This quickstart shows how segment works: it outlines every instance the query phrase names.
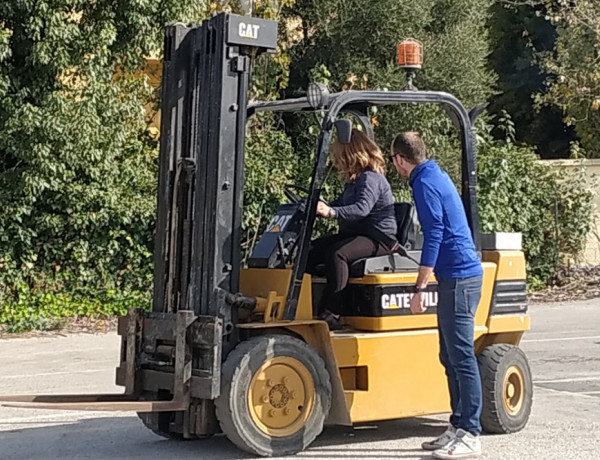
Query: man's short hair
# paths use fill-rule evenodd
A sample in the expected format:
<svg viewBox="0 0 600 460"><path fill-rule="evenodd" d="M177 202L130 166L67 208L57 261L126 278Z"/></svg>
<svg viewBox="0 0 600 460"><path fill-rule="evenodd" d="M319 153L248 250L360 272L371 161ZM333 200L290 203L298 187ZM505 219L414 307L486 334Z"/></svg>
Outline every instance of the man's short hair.
<svg viewBox="0 0 600 460"><path fill-rule="evenodd" d="M397 135L392 142L392 156L399 155L406 159L410 163L417 165L423 162L427 159L427 153L425 143L417 132L405 132Z"/></svg>

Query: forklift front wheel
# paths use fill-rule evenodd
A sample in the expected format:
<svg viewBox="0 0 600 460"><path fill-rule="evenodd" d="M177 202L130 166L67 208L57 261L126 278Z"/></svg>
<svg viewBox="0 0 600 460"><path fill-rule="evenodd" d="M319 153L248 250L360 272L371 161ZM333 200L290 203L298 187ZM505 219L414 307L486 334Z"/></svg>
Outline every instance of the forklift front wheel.
<svg viewBox="0 0 600 460"><path fill-rule="evenodd" d="M320 434L331 405L331 382L323 361L316 351L300 339L291 336L274 334L253 337L239 344L229 355L223 365L221 380L221 394L215 402L217 416L222 430L235 445L248 452L264 456L280 456L294 454L303 450Z"/></svg>
<svg viewBox="0 0 600 460"><path fill-rule="evenodd" d="M491 433L507 434L519 431L527 424L531 410L533 387L531 374L526 355L521 349L513 345L505 344L495 344L485 348L478 356L479 366L481 375L483 395L483 408L481 416L481 425L486 432Z"/></svg>

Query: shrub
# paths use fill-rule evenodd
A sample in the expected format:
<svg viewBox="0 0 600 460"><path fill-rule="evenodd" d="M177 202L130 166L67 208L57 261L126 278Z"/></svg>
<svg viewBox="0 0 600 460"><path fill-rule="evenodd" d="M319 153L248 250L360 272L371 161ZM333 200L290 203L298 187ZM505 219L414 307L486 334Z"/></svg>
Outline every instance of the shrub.
<svg viewBox="0 0 600 460"><path fill-rule="evenodd" d="M157 142L149 133L146 109L158 97L142 72L146 57L161 49L163 24L171 21L196 22L228 6L229 2L200 2L189 0L133 1L93 1L3 0L0 4L0 208L0 321L15 328L52 327L41 319L73 315L122 313L127 306L148 307L152 283L153 232L156 202ZM261 229L257 203L270 205L294 170L287 139L269 123L249 140L248 161L254 171L248 178L249 209L243 224L251 233ZM252 90L267 98L287 81L286 56L282 51L255 71ZM258 14L272 17L278 13L274 5L289 5L293 0L261 3ZM272 166L273 176L264 181Z"/></svg>
<svg viewBox="0 0 600 460"><path fill-rule="evenodd" d="M531 148L515 146L509 138L505 141L494 141L487 135L482 138L479 146L478 169L478 198L482 232L497 231L522 232L524 249L526 255L530 288L542 287L568 256L575 256L583 249L592 221L593 195L591 191L581 186L583 178L563 173L540 161L539 157Z"/></svg>

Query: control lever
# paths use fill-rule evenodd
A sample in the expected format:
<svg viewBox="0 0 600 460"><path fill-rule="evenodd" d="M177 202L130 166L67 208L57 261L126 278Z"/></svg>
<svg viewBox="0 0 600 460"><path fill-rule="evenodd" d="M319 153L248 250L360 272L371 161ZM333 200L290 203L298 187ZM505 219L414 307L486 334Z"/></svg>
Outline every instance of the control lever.
<svg viewBox="0 0 600 460"><path fill-rule="evenodd" d="M280 261L280 268L285 268L285 263L289 254L287 250L285 249L282 237L278 235L277 240L277 244Z"/></svg>

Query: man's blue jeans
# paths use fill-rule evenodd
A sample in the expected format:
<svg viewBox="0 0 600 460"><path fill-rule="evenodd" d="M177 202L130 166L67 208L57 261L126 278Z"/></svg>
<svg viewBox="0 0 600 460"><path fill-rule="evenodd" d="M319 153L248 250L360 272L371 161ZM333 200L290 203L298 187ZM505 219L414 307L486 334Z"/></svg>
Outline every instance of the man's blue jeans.
<svg viewBox="0 0 600 460"><path fill-rule="evenodd" d="M437 311L440 345L440 360L446 371L451 400L452 414L449 422L456 428L462 429L474 435L479 435L481 431L480 418L482 406L482 393L480 377L477 360L474 351L474 318L481 296L482 276L461 279L438 279L439 301Z"/></svg>

